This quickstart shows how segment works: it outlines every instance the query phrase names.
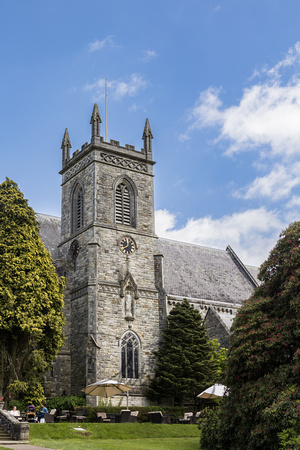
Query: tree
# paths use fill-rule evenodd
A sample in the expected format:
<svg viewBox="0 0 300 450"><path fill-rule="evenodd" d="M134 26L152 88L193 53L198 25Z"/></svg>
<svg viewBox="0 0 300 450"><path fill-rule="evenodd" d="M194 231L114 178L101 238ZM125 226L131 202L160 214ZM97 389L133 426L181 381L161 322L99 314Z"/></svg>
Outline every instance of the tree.
<svg viewBox="0 0 300 450"><path fill-rule="evenodd" d="M190 306L187 300L176 305L170 312L162 338L162 342L156 354L157 359L156 361L155 376L151 382L146 394L149 399L160 402L166 399L172 399L174 403L182 406L184 402L192 400L196 406L196 396L203 390L215 381L219 367L215 359L213 346L210 343L200 313Z"/></svg>
<svg viewBox="0 0 300 450"><path fill-rule="evenodd" d="M64 321L62 313L63 301L63 281L58 279L50 254L45 248L39 236L39 227L33 210L24 198L16 183L8 179L0 185L0 336L0 387L7 401L12 393L30 401L36 401L43 398L42 377L49 368L63 343L63 325Z"/></svg>
<svg viewBox="0 0 300 450"><path fill-rule="evenodd" d="M228 370L226 382L229 389L229 395L223 399L220 415L220 448L216 444L214 448L231 449L279 449L280 445L278 434L289 428L299 434L300 428L299 418L300 402L300 221L291 225L282 233L278 242L269 257L260 269L259 277L262 282L247 302L242 307L235 318L232 329L232 337L228 357Z"/></svg>

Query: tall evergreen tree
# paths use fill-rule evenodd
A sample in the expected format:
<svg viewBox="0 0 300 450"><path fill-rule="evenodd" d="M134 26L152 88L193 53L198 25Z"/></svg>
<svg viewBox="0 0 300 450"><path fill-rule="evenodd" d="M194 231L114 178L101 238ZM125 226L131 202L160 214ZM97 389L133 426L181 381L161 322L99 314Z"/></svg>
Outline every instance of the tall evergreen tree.
<svg viewBox="0 0 300 450"><path fill-rule="evenodd" d="M150 400L154 400L159 402L165 399L173 400L175 404L183 405L184 403L193 401L196 406L196 396L216 380L218 368L214 355L213 348L208 338L200 313L190 306L186 299L181 303L176 305L171 311L167 319L167 323L162 338L162 342L156 354L157 359L156 361L155 376L151 382L147 392L147 396Z"/></svg>
<svg viewBox="0 0 300 450"><path fill-rule="evenodd" d="M63 343L63 325L64 321L62 313L63 301L63 283L58 279L50 254L45 248L39 236L39 229L33 209L28 204L15 182L8 179L0 185L0 388L7 401L11 392L32 401L43 398L42 378L44 373L50 368L52 362Z"/></svg>
<svg viewBox="0 0 300 450"><path fill-rule="evenodd" d="M259 277L262 283L255 291L251 298L243 305L235 319L232 329L233 333L228 356L228 371L226 383L229 389L229 395L224 398L220 413L221 417L219 437L222 441L214 448L231 449L280 449L278 433L287 428L294 428L294 434L299 436L300 428L299 416L300 404L300 221L289 226L282 234L277 244L266 261L261 267Z"/></svg>

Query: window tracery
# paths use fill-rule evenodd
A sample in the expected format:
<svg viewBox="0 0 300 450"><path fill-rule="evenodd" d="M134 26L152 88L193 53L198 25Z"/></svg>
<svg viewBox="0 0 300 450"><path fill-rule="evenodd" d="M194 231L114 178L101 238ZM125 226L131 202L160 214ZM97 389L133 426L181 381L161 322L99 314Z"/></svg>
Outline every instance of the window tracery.
<svg viewBox="0 0 300 450"><path fill-rule="evenodd" d="M123 336L121 343L121 368L122 378L128 378L139 379L139 344L137 336L133 332L129 331Z"/></svg>

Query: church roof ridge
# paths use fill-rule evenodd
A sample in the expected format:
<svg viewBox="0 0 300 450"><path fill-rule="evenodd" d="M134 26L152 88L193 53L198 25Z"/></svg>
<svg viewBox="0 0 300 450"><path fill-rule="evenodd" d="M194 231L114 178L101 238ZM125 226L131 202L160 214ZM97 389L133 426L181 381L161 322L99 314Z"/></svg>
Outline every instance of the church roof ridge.
<svg viewBox="0 0 300 450"><path fill-rule="evenodd" d="M214 247L205 246L200 244L196 244L194 243L176 240L174 239L166 238L158 236L158 239L162 241L172 242L189 246L201 248L219 252L226 253L227 253L225 249L221 249ZM253 267L255 267L254 265Z"/></svg>
<svg viewBox="0 0 300 450"><path fill-rule="evenodd" d="M47 216L47 217L61 220L61 217L60 216L56 216L49 214L44 213L36 212L36 215L41 216Z"/></svg>

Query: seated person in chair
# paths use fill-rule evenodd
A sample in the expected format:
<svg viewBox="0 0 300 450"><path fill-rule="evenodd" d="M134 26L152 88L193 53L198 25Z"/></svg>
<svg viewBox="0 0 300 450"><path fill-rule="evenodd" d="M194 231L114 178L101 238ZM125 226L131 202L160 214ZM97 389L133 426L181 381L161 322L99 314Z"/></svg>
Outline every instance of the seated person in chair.
<svg viewBox="0 0 300 450"><path fill-rule="evenodd" d="M44 416L47 412L48 414L48 410L45 403L42 403L42 408L40 412L38 412L37 416L38 418L39 423L41 419L45 417Z"/></svg>
<svg viewBox="0 0 300 450"><path fill-rule="evenodd" d="M21 421L22 419L20 415L20 411L16 409L18 408L15 405L12 410L11 409L10 414L16 418L17 420Z"/></svg>

